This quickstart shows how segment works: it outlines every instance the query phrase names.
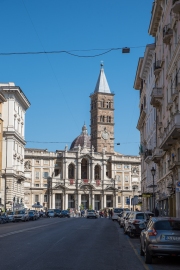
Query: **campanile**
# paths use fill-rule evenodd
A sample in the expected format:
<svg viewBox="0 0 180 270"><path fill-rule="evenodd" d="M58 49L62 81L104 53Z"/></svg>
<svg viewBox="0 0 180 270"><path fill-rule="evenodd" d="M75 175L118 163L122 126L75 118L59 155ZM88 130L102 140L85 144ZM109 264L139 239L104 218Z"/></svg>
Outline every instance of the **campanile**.
<svg viewBox="0 0 180 270"><path fill-rule="evenodd" d="M111 92L105 75L104 70L103 64L101 64L100 74L99 75L94 92L90 95L91 101L91 111L90 109L91 117L91 143L94 147L96 152L102 152L103 148L105 149L107 153L111 153L111 155L114 151L114 93Z"/></svg>

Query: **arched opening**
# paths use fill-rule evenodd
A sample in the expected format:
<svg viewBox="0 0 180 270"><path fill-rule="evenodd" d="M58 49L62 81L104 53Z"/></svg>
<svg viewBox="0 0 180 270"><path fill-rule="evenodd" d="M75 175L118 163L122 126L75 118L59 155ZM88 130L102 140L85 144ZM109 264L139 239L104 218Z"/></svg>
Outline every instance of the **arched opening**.
<svg viewBox="0 0 180 270"><path fill-rule="evenodd" d="M101 180L101 167L98 165L96 165L94 169L95 176L94 174L95 177L95 180Z"/></svg>
<svg viewBox="0 0 180 270"><path fill-rule="evenodd" d="M68 169L68 178L70 179L74 179L75 177L74 176L75 168L74 164L70 163L72 164L69 164Z"/></svg>
<svg viewBox="0 0 180 270"><path fill-rule="evenodd" d="M87 160L83 158L81 162L81 179L88 179L88 164Z"/></svg>
<svg viewBox="0 0 180 270"><path fill-rule="evenodd" d="M111 178L111 164L108 160L106 167L106 176L109 178Z"/></svg>

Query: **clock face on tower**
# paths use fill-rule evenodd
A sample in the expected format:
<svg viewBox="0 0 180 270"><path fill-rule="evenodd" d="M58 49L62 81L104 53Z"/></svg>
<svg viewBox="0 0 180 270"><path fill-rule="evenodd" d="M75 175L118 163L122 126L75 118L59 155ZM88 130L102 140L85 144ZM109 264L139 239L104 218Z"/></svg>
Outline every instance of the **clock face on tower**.
<svg viewBox="0 0 180 270"><path fill-rule="evenodd" d="M105 140L109 139L109 135L106 129L106 127L103 132L102 130L102 138Z"/></svg>

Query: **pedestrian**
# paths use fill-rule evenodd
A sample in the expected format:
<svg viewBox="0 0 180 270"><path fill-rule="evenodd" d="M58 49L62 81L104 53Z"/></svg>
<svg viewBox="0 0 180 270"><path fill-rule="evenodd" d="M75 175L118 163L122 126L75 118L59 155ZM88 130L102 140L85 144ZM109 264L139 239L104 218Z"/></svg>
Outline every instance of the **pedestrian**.
<svg viewBox="0 0 180 270"><path fill-rule="evenodd" d="M106 219L107 215L107 210L105 208L104 212L104 216Z"/></svg>
<svg viewBox="0 0 180 270"><path fill-rule="evenodd" d="M111 208L110 212L111 220L113 215L113 210Z"/></svg>
<svg viewBox="0 0 180 270"><path fill-rule="evenodd" d="M111 217L111 211L112 210L108 209L108 214L110 220Z"/></svg>
<svg viewBox="0 0 180 270"><path fill-rule="evenodd" d="M155 216L158 217L159 215L159 211L157 207L155 209Z"/></svg>

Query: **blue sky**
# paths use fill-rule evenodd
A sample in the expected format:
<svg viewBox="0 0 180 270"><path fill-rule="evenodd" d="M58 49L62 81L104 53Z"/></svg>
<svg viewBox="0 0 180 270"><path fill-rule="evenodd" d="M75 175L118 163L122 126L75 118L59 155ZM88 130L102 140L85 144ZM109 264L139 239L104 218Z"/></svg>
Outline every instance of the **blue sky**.
<svg viewBox="0 0 180 270"><path fill-rule="evenodd" d="M52 54L0 56L0 82L13 82L22 89L32 104L26 114L26 147L41 148L46 148L51 151L64 148L66 144L70 146L71 142L78 136L85 121L90 134L90 100L89 96L94 90L99 73L101 60L103 61L105 72L111 91L115 91L115 143L120 142L120 146L115 146L115 150L121 153L129 155L137 155L139 151L139 132L136 127L139 116L139 92L133 89L134 80L139 56L144 56L145 46L155 40L147 34L151 15L152 0L131 0L125 1L119 0L32 0L0 0L0 32L1 36L0 53L11 52L26 52L70 50L105 49L127 47L131 48L130 54L122 54L121 50L113 51L105 55L91 58L74 57L67 54ZM78 51L72 52L81 55L93 55L105 52L102 50ZM60 143L36 143L28 141L49 142L62 142Z"/></svg>

